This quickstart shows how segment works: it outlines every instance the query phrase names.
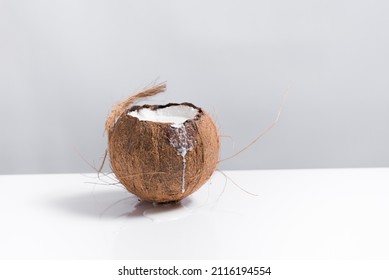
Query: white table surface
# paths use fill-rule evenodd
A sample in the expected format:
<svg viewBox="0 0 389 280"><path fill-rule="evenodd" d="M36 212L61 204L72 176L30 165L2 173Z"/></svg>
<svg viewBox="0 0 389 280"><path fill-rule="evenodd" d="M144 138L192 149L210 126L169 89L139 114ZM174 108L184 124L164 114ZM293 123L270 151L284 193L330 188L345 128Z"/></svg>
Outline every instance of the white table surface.
<svg viewBox="0 0 389 280"><path fill-rule="evenodd" d="M225 176L216 172L210 182L180 204L172 206L156 206L142 202L117 185L107 185L103 182L115 182L107 178L97 179L94 174L16 175L0 175L0 259L338 259L389 259L389 168L364 169L269 170L257 171L231 171L225 172L230 178L246 190L257 194L258 196L249 195L229 181L225 185Z"/></svg>

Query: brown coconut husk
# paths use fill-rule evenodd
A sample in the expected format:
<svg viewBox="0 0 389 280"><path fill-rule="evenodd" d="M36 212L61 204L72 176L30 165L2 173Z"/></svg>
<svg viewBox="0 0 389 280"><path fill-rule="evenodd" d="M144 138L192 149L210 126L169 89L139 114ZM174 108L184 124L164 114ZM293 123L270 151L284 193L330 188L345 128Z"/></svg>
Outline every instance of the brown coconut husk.
<svg viewBox="0 0 389 280"><path fill-rule="evenodd" d="M108 148L112 170L118 179L126 188L130 192L147 201L161 203L178 201L198 190L211 176L217 167L220 144L218 131L211 117L200 108L190 103L171 103L164 105L156 105L130 106L141 98L157 95L158 93L166 90L166 84L163 83L140 92L115 106L107 120L106 127L108 134ZM181 128L172 127L171 124L147 121L142 121L135 117L128 115L128 112L145 108L155 110L177 105L189 106L198 110L196 117L184 122ZM187 145L188 151L185 157L185 164L183 164L183 157L178 151L179 145ZM181 132L185 132L185 139L182 138Z"/></svg>

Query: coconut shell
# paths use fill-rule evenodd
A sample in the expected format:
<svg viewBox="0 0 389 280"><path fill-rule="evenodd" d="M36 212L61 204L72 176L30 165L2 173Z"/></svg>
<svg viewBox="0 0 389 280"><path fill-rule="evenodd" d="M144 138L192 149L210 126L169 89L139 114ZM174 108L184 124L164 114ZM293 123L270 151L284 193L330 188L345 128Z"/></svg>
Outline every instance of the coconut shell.
<svg viewBox="0 0 389 280"><path fill-rule="evenodd" d="M108 148L112 170L118 179L128 191L136 195L143 200L153 202L162 203L179 201L198 190L211 176L217 167L220 144L218 131L211 117L201 109L190 103L183 103L179 104L172 103L162 106L155 106L145 105L140 107L136 106L126 110L119 116L113 126L108 129ZM146 108L153 110L178 105L191 106L199 111L194 119L190 119L184 122L181 127L174 127L169 123L164 123L140 120L127 114L131 111ZM184 158L180 152L182 147L188 150Z"/></svg>

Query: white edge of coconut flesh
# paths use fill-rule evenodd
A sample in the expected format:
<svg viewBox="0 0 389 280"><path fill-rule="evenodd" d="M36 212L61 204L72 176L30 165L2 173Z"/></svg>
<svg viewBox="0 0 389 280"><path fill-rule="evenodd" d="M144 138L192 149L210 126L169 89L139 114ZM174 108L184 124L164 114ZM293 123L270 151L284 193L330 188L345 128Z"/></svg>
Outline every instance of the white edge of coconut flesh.
<svg viewBox="0 0 389 280"><path fill-rule="evenodd" d="M180 140L179 143L170 139L170 144L177 150L177 154L181 156L183 165L182 172L182 185L181 190L183 194L185 191L185 182L186 160L186 154L193 149L193 143L188 139L185 126L183 125L185 121L189 120L194 119L199 112L199 110L190 106L184 105L173 105L168 107L160 108L153 110L149 108L141 108L138 110L128 112L128 115L138 118L141 121L146 121L162 123L169 123L171 127L175 130L178 135Z"/></svg>
<svg viewBox="0 0 389 280"><path fill-rule="evenodd" d="M181 127L184 122L188 120L194 119L198 113L198 109L185 105L173 105L168 107L163 108L159 108L155 110L148 108L141 108L138 110L131 111L127 114L137 118L141 121L146 121L162 123L170 123L172 127L176 128Z"/></svg>

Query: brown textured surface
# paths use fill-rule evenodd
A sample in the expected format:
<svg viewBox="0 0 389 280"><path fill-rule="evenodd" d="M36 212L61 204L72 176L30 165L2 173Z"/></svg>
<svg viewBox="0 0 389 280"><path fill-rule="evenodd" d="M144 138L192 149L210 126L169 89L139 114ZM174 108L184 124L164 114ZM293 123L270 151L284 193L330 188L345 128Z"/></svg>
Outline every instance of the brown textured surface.
<svg viewBox="0 0 389 280"><path fill-rule="evenodd" d="M177 154L177 150L170 143L174 133L170 124L145 121L141 121L135 117L122 114L108 134L109 139L108 144L110 159L112 168L117 177L127 190L144 200L155 202L167 202L178 201L189 195L201 187L210 177L216 169L220 145L218 132L212 119L202 109L194 120L188 120L184 124L194 143L192 151L188 151L186 155L185 193L181 193L182 182L183 160L181 155ZM132 109L139 109L138 106Z"/></svg>

